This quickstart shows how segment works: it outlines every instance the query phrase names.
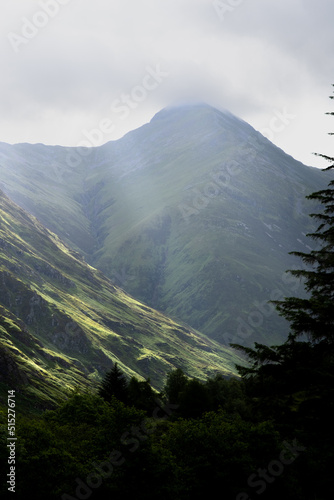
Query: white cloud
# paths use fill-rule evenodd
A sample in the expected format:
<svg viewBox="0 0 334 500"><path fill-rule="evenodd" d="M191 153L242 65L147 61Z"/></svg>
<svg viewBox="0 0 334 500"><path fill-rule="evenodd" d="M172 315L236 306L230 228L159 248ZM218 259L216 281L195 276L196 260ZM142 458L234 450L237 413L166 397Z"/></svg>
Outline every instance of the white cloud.
<svg viewBox="0 0 334 500"><path fill-rule="evenodd" d="M5 0L3 8L4 14L0 22L0 59L3 70L0 82L0 141L11 142L42 142L52 144L76 145L82 136L82 130L94 128L105 117L118 120L116 130L106 140L117 137L149 120L159 109L179 99L197 99L231 111L261 130L270 120L275 110L285 108L297 117L285 130L275 135L274 142L298 159L307 163L320 164L311 155L312 151L324 148L329 152L328 121L324 114L330 107L329 95L334 67L331 49L334 43L332 24L334 6L331 1L246 0L230 4L236 6L220 20L210 0L118 0L111 2L107 0L42 0L38 2L27 0ZM150 91L123 122L111 114L111 104L140 85L149 67L160 65L169 75L154 91ZM21 35L27 22L36 23L48 20L32 38L14 48L8 36L11 32ZM48 19L36 16L39 11L46 12L41 3L59 6L56 14Z"/></svg>

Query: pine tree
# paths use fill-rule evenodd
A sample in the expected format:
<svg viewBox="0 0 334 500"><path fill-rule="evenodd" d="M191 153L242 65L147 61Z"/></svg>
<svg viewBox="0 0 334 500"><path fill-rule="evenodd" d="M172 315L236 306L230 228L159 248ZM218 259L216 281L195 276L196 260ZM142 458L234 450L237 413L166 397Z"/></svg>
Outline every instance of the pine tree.
<svg viewBox="0 0 334 500"><path fill-rule="evenodd" d="M119 368L116 362L109 372L105 376L100 386L99 391L99 395L103 397L107 402L111 401L113 397L126 404L128 397L128 384L124 374Z"/></svg>

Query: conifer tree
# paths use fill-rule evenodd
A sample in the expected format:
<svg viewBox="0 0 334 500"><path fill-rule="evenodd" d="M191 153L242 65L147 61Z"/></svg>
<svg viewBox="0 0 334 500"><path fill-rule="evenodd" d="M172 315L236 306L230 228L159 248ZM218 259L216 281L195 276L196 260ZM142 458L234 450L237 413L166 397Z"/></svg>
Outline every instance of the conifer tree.
<svg viewBox="0 0 334 500"><path fill-rule="evenodd" d="M109 372L107 372L100 386L99 391L99 395L103 397L107 402L111 401L113 396L114 397L125 404L127 402L128 394L128 384L124 374L119 368L117 363L115 363Z"/></svg>

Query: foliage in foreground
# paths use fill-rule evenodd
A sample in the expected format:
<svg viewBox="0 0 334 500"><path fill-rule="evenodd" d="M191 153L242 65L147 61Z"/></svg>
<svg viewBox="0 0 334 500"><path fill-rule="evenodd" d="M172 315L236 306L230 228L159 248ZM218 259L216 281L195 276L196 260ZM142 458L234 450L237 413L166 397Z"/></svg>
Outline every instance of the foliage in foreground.
<svg viewBox="0 0 334 500"><path fill-rule="evenodd" d="M256 498L260 493L262 499L311 499L310 479L331 478L328 462L332 456L331 448L317 442L317 432L305 439L304 431L312 421L312 414L308 423L297 428L295 420L284 425L267 412L266 418L260 417L258 400L247 395L251 388L246 381L224 378L218 375L203 382L187 378L181 370L175 370L168 375L164 390L155 401L155 406L148 409L137 408L129 399L125 404L112 396L106 401L99 394L75 393L55 410L45 412L38 417L20 416L17 422L17 477L16 498L25 498L27 490L33 492L36 499L105 499L127 497L149 500L154 498L188 500L199 498L218 488L223 498L245 500ZM3 424L0 441L1 475L5 477L7 470L6 428ZM0 494L6 498L7 486L3 484Z"/></svg>

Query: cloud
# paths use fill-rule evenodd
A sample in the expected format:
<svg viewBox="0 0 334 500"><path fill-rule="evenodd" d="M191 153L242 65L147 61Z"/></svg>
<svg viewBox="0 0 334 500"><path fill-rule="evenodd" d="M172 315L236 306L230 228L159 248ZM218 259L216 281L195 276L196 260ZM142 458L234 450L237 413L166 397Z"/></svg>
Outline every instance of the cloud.
<svg viewBox="0 0 334 500"><path fill-rule="evenodd" d="M286 108L297 116L293 126L275 138L278 144L296 157L305 159L301 136L312 137L311 130L316 128L325 134L324 113L329 107L328 98L334 67L331 51L334 41L332 26L334 6L330 0L310 1L242 0L238 2L224 1L231 6L222 20L210 0L141 0L110 1L68 0L13 1L5 0L5 14L0 22L2 76L0 83L0 140L10 142L26 141L77 145L83 128L91 128L110 113L111 103L142 83L148 67L162 66L169 74L168 78L145 98L117 128L114 138L150 119L155 112L177 100L194 99L207 102L220 108L227 108L259 129L265 127L274 110ZM24 23L44 22L35 15L43 10L42 3L60 7L27 43L22 43L16 53L8 37L11 32L21 36Z"/></svg>

